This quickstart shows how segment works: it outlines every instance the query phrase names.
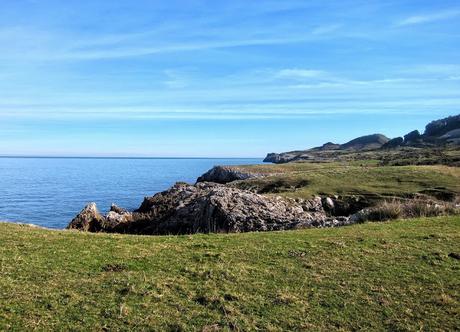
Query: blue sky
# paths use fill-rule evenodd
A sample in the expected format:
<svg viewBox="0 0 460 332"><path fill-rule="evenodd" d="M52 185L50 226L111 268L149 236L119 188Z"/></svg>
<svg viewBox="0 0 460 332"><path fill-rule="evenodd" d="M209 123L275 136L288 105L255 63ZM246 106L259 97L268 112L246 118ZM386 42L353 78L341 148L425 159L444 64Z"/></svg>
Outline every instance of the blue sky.
<svg viewBox="0 0 460 332"><path fill-rule="evenodd" d="M168 156L262 157L269 152L313 147L328 141L343 142L361 135L380 132L392 137L402 135L413 129L421 129L431 120L460 113L460 2L456 1L357 0L353 1L297 0L170 1L2 0L0 4L0 155Z"/></svg>

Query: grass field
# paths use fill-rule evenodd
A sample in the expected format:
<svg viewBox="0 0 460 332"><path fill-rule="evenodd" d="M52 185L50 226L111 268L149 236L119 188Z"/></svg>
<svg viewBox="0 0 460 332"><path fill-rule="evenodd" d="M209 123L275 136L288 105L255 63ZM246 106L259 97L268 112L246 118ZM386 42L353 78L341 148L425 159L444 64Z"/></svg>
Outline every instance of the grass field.
<svg viewBox="0 0 460 332"><path fill-rule="evenodd" d="M286 232L152 237L82 233L67 231L52 231L11 224L0 224L0 330L169 330L173 331L262 330L390 330L394 331L451 330L458 328L460 308L460 259L451 256L460 255L460 216L384 223L370 223L334 229L312 229Z"/></svg>
<svg viewBox="0 0 460 332"><path fill-rule="evenodd" d="M267 175L266 177L241 181L235 184L239 187L247 189L254 189L263 193L275 193L285 196L293 197L310 198L315 195L341 195L345 196L356 195L366 195L390 197L395 196L402 197L425 191L431 191L460 193L460 168L440 165L426 166L378 166L375 160L346 163L316 163L304 162L275 165L276 164L241 166L237 168L247 171Z"/></svg>

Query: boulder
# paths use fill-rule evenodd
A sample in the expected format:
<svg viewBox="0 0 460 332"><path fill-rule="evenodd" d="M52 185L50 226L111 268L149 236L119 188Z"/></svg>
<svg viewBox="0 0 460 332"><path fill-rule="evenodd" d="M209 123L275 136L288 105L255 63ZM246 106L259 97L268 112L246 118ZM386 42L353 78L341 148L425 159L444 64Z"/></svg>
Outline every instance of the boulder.
<svg viewBox="0 0 460 332"><path fill-rule="evenodd" d="M202 175L197 179L197 182L213 182L223 184L238 180L245 180L250 178L259 177L262 175L240 170L236 167L220 166L216 166L211 169Z"/></svg>

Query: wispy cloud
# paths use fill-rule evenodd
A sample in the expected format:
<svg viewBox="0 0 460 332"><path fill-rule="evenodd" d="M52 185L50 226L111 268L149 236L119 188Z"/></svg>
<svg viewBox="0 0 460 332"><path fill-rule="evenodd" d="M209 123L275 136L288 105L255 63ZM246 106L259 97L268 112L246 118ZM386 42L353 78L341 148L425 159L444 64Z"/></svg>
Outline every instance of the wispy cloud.
<svg viewBox="0 0 460 332"><path fill-rule="evenodd" d="M307 69L291 68L289 69L283 69L277 72L275 76L278 78L289 79L307 79L316 78L314 79L329 77L330 75L326 72L321 70L311 69Z"/></svg>
<svg viewBox="0 0 460 332"><path fill-rule="evenodd" d="M405 26L414 25L433 22L438 21L449 19L460 16L460 9L451 9L447 10L436 12L425 14L410 16L403 19L396 23L397 26Z"/></svg>

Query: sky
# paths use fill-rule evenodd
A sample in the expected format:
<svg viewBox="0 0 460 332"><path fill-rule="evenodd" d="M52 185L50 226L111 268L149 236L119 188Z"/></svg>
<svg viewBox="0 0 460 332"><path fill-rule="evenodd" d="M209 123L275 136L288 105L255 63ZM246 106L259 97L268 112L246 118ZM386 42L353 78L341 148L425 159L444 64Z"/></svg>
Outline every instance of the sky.
<svg viewBox="0 0 460 332"><path fill-rule="evenodd" d="M0 0L0 155L196 157L263 157L266 153L308 148L330 141L341 143L365 134L382 133L390 137L401 136L414 129L422 131L429 121L460 113L460 1L386 0L277 0L168 1L142 0L95 1L83 0Z"/></svg>

